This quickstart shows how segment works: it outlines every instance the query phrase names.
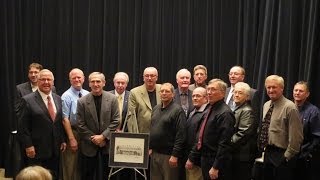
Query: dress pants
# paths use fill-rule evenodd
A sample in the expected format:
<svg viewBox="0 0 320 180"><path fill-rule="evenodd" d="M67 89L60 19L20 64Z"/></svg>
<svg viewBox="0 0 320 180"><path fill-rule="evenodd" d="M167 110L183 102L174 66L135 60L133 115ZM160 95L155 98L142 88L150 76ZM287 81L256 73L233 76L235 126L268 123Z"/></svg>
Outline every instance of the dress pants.
<svg viewBox="0 0 320 180"><path fill-rule="evenodd" d="M177 167L173 168L169 166L169 160L171 156L172 155L163 154L153 151L151 155L150 173L151 179L152 180L178 180L179 178L179 167Z"/></svg>
<svg viewBox="0 0 320 180"><path fill-rule="evenodd" d="M248 180L252 179L252 169L254 162L246 161L232 160L231 167L232 167L231 172L232 179L241 180Z"/></svg>
<svg viewBox="0 0 320 180"><path fill-rule="evenodd" d="M108 179L108 174L109 176L110 169L108 165L109 157L109 155L103 153L101 148L100 148L95 156L91 157L85 156L84 154L80 153L81 155L81 179L84 180L103 180Z"/></svg>
<svg viewBox="0 0 320 180"><path fill-rule="evenodd" d="M68 141L67 143L67 147L65 151L61 154L62 156L62 166L63 176L63 180L75 180L80 179L80 173L79 175L80 170L79 153L79 149L75 152L72 151L70 146ZM72 127L72 131L78 143L78 149L80 146L80 142L78 133L76 129Z"/></svg>
<svg viewBox="0 0 320 180"><path fill-rule="evenodd" d="M295 169L294 172L294 179L297 180L302 180L300 179L307 180L319 180L320 176L320 169L319 171L320 163L320 148L312 153L312 157L306 158L300 158L297 160L297 164Z"/></svg>
<svg viewBox="0 0 320 180"><path fill-rule="evenodd" d="M212 167L213 164L215 159L215 155L206 154L205 156L201 156L201 166L203 178L205 180L210 180L209 172ZM224 164L222 166L219 170L218 176L218 180L231 180L230 173L230 162L229 160L225 160Z"/></svg>
<svg viewBox="0 0 320 180"><path fill-rule="evenodd" d="M203 180L202 171L200 167L196 165L193 165L193 168L189 170L186 170L186 180Z"/></svg>
<svg viewBox="0 0 320 180"><path fill-rule="evenodd" d="M267 146L265 152L264 156L263 177L264 180L292 180L293 178L293 171L296 164L296 160L294 157L288 161L287 162L284 156L285 149L283 149L273 146Z"/></svg>

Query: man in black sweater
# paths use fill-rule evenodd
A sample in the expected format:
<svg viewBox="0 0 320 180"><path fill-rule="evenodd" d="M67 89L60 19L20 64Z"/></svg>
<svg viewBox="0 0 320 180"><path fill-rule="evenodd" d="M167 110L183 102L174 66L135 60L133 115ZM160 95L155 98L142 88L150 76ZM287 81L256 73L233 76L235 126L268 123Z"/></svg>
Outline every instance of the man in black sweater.
<svg viewBox="0 0 320 180"><path fill-rule="evenodd" d="M156 105L153 110L151 118L150 139L150 148L149 153L151 157L151 163L150 167L151 171L151 180L164 180L181 179L179 176L179 170L184 167L180 161L184 153L185 135L185 131L186 117L184 112L180 105L173 102L174 92L174 88L172 84L168 83L164 83L160 88L160 92L161 104Z"/></svg>

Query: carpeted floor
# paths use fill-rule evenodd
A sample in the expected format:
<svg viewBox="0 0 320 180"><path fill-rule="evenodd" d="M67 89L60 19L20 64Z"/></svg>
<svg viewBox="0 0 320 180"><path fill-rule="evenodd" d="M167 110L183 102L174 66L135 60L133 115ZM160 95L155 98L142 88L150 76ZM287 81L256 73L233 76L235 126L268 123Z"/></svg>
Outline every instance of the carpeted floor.
<svg viewBox="0 0 320 180"><path fill-rule="evenodd" d="M11 180L14 178L6 178L4 177L5 171L4 169L0 168L0 180Z"/></svg>

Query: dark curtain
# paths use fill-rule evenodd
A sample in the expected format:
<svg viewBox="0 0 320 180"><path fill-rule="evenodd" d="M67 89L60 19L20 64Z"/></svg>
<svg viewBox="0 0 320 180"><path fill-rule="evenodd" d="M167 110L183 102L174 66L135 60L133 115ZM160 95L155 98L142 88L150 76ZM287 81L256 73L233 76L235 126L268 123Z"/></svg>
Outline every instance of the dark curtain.
<svg viewBox="0 0 320 180"><path fill-rule="evenodd" d="M0 167L4 164L5 151L8 141L8 134L13 129L12 125L14 121L13 104L15 85L27 81L27 66L35 60L54 72L57 91L60 95L69 87L68 74L71 68L78 67L85 71L86 77L92 71L101 71L106 75L107 79L106 91L111 89L113 75L118 71L126 71L130 77L129 89L138 85L142 84L142 73L145 67L154 65L159 71L159 83L170 82L176 85L175 74L181 68L188 68L192 73L192 68L197 64L204 64L208 69L208 79L220 78L228 82L227 74L232 65L242 65L246 70L246 81L253 87L264 91L264 80L268 74L277 74L283 76L285 80L285 95L291 99L292 90L294 83L300 80L309 81L311 93L310 101L319 106L320 96L316 88L320 79L319 66L319 37L320 31L319 0L301 0L297 1L287 0L0 0L0 29L1 87L1 132ZM262 103L267 99L263 91ZM88 89L88 83L84 86Z"/></svg>

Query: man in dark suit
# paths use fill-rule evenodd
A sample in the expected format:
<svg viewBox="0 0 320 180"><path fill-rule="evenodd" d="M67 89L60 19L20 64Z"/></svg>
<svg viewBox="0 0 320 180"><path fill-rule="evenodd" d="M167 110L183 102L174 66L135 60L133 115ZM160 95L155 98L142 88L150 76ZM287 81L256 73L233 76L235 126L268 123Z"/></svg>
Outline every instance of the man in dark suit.
<svg viewBox="0 0 320 180"><path fill-rule="evenodd" d="M62 124L62 118L61 97L52 92L52 88L54 79L53 73L49 69L44 69L39 72L39 78L37 83L38 89L34 92L23 97L21 103L21 122L19 125L18 132L19 138L23 148L25 149L25 153L27 160L27 165L40 165L52 171L54 179L58 179L59 171L59 164L60 150L64 151L66 147L65 138L65 133Z"/></svg>
<svg viewBox="0 0 320 180"><path fill-rule="evenodd" d="M243 67L239 66L233 66L230 70L228 76L229 74L229 77L230 87L227 88L226 93L225 100L226 104L228 104L231 109L234 110L235 105L233 101L233 92L235 84L239 82L244 82L245 74L245 70ZM256 91L256 89L252 89L251 87L250 91L249 100L252 100L254 95Z"/></svg>
<svg viewBox="0 0 320 180"><path fill-rule="evenodd" d="M43 66L41 64L35 63L31 63L29 66L28 73L28 77L29 81L17 85L16 88L15 107L15 112L18 113L19 113L20 104L21 100L22 97L35 91L38 89L38 83L37 85L38 80L38 76L39 72L43 69ZM52 92L56 93L56 90L54 86L52 86ZM19 116L18 114L17 116Z"/></svg>
<svg viewBox="0 0 320 180"><path fill-rule="evenodd" d="M109 92L116 95L118 100L119 108L120 119L119 126L117 129L117 131L128 131L127 127L124 127L125 121L126 116L128 107L128 100L130 92L131 91L126 90L129 80L129 76L124 72L117 72L114 76L113 82L114 84L115 89Z"/></svg>
<svg viewBox="0 0 320 180"><path fill-rule="evenodd" d="M42 65L37 63L31 63L28 67L28 81L17 85L16 88L16 92L14 104L15 115L11 122L10 129L11 127L11 133L9 137L8 148L5 167L6 171L5 170L6 177L13 177L21 170L24 165L24 161L23 156L24 152L21 151L21 148L19 143L17 139L18 117L20 116L19 111L21 108L21 104L22 98L23 96L31 93L37 90L38 85L37 84L39 71L43 69Z"/></svg>
<svg viewBox="0 0 320 180"><path fill-rule="evenodd" d="M189 88L191 77L191 72L186 69L181 69L177 72L176 77L176 79L178 87L176 88L174 92L175 96L174 98L174 102L180 104L183 109L185 113L186 117L188 117L189 113L194 109L192 101L192 92Z"/></svg>
<svg viewBox="0 0 320 180"><path fill-rule="evenodd" d="M77 117L80 140L80 147L82 170L81 178L85 180L89 179L96 180L107 179L109 171L108 164L108 151L111 132L115 131L119 124L119 112L117 98L116 96L103 90L106 82L104 74L98 72L94 72L89 75L89 87L91 88L91 92L78 100L77 111Z"/></svg>
<svg viewBox="0 0 320 180"><path fill-rule="evenodd" d="M130 92L131 91L126 90L129 81L129 77L127 73L123 72L117 72L114 76L113 81L115 90L110 91L111 93L116 95L118 100L119 108L120 120L119 125L117 129L118 132L128 132L128 128L127 128L125 120L127 112L128 106L128 100ZM134 174L133 170L129 169L121 169L123 170L117 172L116 175L116 179L134 179Z"/></svg>

